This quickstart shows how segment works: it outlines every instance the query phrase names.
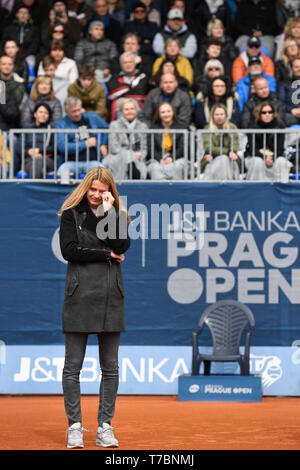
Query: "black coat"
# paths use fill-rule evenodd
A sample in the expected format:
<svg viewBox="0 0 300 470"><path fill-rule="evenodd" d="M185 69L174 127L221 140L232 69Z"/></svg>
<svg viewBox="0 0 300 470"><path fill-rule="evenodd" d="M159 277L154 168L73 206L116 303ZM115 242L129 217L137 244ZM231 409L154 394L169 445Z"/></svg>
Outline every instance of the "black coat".
<svg viewBox="0 0 300 470"><path fill-rule="evenodd" d="M254 31L262 31L263 36L268 35L275 35L281 33L277 23L275 7L274 8L275 0L261 0L255 4L253 0L241 0L238 4L235 19L235 28L237 36L244 35L251 36Z"/></svg>
<svg viewBox="0 0 300 470"><path fill-rule="evenodd" d="M273 152L274 154L274 159L278 157L283 156L284 148L284 144L285 134L283 133L273 134L275 133L268 133L268 130L282 129L286 127L279 122L275 117L270 124L265 124L259 121L257 124L253 125L253 129L259 129L267 131L264 135L264 133L255 134L255 141L253 142L252 134L247 135L248 139L245 156L254 156L264 158L263 154L260 151L260 149L267 149ZM276 156L275 154L276 149Z"/></svg>
<svg viewBox="0 0 300 470"><path fill-rule="evenodd" d="M6 131L13 128L17 128L19 126L19 122L20 114L17 100L14 94L6 91L6 104L0 104L0 129Z"/></svg>
<svg viewBox="0 0 300 470"><path fill-rule="evenodd" d="M2 46L8 40L14 40L18 44L20 48L20 52L23 58L25 58L30 55L35 55L38 53L40 42L40 33L38 27L30 20L24 24L21 24L17 21L15 21L6 27L3 33L2 40Z"/></svg>
<svg viewBox="0 0 300 470"><path fill-rule="evenodd" d="M121 267L120 263L115 261L110 255L111 250L118 254L124 253L130 247L130 242L127 232L127 217L125 212L118 212L115 220L117 229L115 239L100 240L96 234L96 228L99 220L93 213L88 204L86 197L74 208L65 211L62 215L60 229L60 243L62 255L68 262L63 309L63 332L75 332L98 333L105 331L116 332L124 331L124 288ZM121 239L118 228L120 223L125 230L125 237ZM106 221L114 211L110 211L104 215Z"/></svg>
<svg viewBox="0 0 300 470"><path fill-rule="evenodd" d="M184 133L172 133L172 129L185 130L187 127L177 122L174 122L166 132L171 135L173 145L171 150L170 155L174 160L184 157ZM161 133L154 133L153 136L149 133L148 140L148 147L150 150L148 157L148 160L153 159L153 158L159 162L163 157L165 153L163 147L163 141ZM165 130L160 123L156 123L151 126L151 129L156 129ZM151 145L153 141L153 149Z"/></svg>

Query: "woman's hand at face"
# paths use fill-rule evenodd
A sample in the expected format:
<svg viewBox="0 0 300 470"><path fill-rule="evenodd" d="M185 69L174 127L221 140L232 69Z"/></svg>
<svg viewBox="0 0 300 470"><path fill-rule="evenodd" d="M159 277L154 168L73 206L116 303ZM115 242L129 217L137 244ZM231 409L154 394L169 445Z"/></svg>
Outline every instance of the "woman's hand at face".
<svg viewBox="0 0 300 470"><path fill-rule="evenodd" d="M107 211L113 206L115 199L109 191L104 191L102 195L102 200L103 208L105 212Z"/></svg>

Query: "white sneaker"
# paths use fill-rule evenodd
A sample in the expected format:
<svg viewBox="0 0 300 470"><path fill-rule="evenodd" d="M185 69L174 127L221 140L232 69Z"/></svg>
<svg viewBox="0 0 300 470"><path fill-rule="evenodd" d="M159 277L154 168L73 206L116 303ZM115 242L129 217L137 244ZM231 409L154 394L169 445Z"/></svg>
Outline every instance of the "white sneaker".
<svg viewBox="0 0 300 470"><path fill-rule="evenodd" d="M84 428L81 427L81 423L77 422L68 428L68 440L67 447L70 448L84 447L83 442L83 432Z"/></svg>
<svg viewBox="0 0 300 470"><path fill-rule="evenodd" d="M103 423L103 427L99 426L97 431L96 440L96 444L97 446L108 447L117 447L120 445L119 444L118 440L114 437L113 430L115 428L111 427L108 423Z"/></svg>

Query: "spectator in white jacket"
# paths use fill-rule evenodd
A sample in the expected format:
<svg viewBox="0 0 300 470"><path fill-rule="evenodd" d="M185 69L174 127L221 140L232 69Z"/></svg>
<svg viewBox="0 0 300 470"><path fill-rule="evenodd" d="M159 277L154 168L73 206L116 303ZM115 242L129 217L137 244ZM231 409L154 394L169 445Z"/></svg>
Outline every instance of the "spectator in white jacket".
<svg viewBox="0 0 300 470"><path fill-rule="evenodd" d="M64 109L64 103L68 95L68 88L78 77L78 69L75 61L65 56L65 51L63 41L53 41L51 45L49 55L44 58L40 64L38 70L38 75L46 75L51 76L55 96L62 103L62 109ZM47 70L51 64L53 74L46 73L46 68ZM54 61L48 58L49 57L55 60Z"/></svg>

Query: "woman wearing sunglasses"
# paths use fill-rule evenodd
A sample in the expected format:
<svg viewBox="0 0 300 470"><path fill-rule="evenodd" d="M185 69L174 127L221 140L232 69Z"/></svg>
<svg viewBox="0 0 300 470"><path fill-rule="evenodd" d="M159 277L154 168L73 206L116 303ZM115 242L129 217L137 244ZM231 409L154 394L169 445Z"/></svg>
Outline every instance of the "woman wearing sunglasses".
<svg viewBox="0 0 300 470"><path fill-rule="evenodd" d="M247 170L246 178L249 180L280 181L284 182L289 180L289 172L292 164L283 157L284 149L284 133L279 133L271 132L277 129L283 129L284 127L277 118L278 114L276 109L271 102L265 101L255 107L253 114L255 121L254 129L263 130L266 132L258 133L248 134L248 142L245 155L246 157L245 161Z"/></svg>

